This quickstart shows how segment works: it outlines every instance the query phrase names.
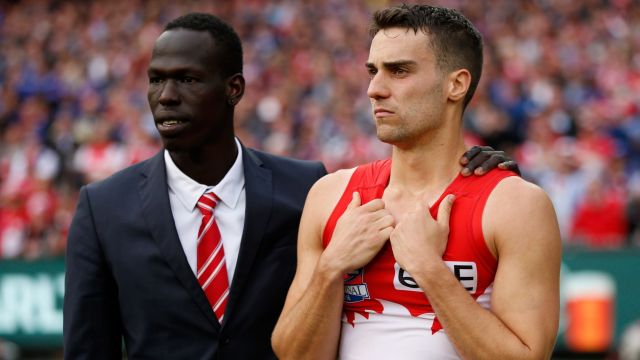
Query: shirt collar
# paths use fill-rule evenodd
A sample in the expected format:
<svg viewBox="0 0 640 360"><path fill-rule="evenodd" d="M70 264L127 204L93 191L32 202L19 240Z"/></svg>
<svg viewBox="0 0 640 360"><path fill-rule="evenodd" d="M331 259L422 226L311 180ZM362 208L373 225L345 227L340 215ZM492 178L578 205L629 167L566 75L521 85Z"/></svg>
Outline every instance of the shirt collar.
<svg viewBox="0 0 640 360"><path fill-rule="evenodd" d="M167 173L167 181L170 190L174 192L183 206L190 211L194 210L199 199L204 193L213 191L226 206L233 209L237 204L241 193L244 188L245 182L243 167L242 150L241 146L237 138L235 140L238 151L237 158L232 166L219 183L214 186L208 186L197 182L182 172L173 161L166 149L164 152L164 157Z"/></svg>

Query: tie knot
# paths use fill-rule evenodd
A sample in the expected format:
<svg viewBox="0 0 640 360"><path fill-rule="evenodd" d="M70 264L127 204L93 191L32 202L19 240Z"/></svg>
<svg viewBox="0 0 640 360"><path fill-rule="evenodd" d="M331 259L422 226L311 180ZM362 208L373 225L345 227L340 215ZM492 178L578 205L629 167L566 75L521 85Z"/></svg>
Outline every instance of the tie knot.
<svg viewBox="0 0 640 360"><path fill-rule="evenodd" d="M211 215L219 200L219 198L213 193L204 193L199 199L197 205L203 215Z"/></svg>

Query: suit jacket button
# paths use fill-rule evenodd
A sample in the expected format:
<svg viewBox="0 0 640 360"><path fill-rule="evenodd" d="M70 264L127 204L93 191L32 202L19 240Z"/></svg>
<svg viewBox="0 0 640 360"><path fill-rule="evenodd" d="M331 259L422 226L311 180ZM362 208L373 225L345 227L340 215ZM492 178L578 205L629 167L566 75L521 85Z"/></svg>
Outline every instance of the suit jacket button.
<svg viewBox="0 0 640 360"><path fill-rule="evenodd" d="M223 344L226 345L228 345L230 343L230 339L228 338L224 338L223 340Z"/></svg>

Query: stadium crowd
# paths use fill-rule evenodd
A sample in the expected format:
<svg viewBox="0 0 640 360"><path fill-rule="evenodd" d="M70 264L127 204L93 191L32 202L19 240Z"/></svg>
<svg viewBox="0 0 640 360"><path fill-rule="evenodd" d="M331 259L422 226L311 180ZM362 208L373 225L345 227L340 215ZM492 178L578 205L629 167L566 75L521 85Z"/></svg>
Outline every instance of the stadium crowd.
<svg viewBox="0 0 640 360"><path fill-rule="evenodd" d="M237 110L237 134L245 145L295 157L322 160L330 171L385 157L390 149L376 139L366 90L368 83L366 68L369 40L367 25L372 11L388 1L296 0L191 1L145 0L77 1L29 0L0 2L0 254L0 258L32 259L62 255L79 187L153 155L160 147L146 99L146 67L153 43L167 21L188 11L205 11L221 16L236 28L244 44L247 91ZM482 32L485 42L485 67L479 89L465 116L469 145L486 144L509 152L519 163L524 176L540 185L552 196L566 247L611 248L640 245L640 7L636 0L551 1L547 0L449 1L435 3L460 9Z"/></svg>

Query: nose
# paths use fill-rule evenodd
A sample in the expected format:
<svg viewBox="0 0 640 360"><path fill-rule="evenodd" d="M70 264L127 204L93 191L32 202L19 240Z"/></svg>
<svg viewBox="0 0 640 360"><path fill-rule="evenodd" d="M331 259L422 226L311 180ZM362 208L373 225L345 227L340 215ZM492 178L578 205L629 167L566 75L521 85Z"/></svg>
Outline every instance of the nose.
<svg viewBox="0 0 640 360"><path fill-rule="evenodd" d="M179 95L176 82L171 79L167 79L164 83L160 91L160 94L158 100L160 104L166 106L178 104L180 101Z"/></svg>
<svg viewBox="0 0 640 360"><path fill-rule="evenodd" d="M390 92L385 80L385 76L382 72L378 72L371 77L369 85L367 91L367 95L372 99L379 99L386 98L390 96Z"/></svg>

